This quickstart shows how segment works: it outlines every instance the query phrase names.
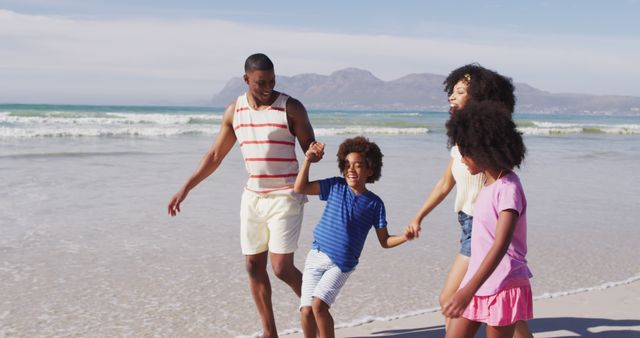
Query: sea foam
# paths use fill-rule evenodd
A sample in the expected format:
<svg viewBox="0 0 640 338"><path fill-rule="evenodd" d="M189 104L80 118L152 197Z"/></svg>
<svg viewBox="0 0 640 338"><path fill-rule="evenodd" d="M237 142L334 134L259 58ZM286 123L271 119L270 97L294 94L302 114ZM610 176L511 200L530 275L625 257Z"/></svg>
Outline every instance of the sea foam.
<svg viewBox="0 0 640 338"><path fill-rule="evenodd" d="M531 121L530 123L525 123L517 128L525 135L534 135L538 136L555 135L582 134L604 134L627 135L640 135L640 124L604 124L582 123L568 123L546 122Z"/></svg>

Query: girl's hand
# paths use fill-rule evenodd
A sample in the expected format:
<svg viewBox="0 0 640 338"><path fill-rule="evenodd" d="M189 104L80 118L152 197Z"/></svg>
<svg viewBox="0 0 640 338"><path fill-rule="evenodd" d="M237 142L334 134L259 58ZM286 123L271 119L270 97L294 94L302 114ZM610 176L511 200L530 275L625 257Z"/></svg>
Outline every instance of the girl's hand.
<svg viewBox="0 0 640 338"><path fill-rule="evenodd" d="M466 288L462 288L457 291L449 302L442 308L442 312L444 316L451 318L456 318L461 316L464 311L467 307L473 297L474 293Z"/></svg>

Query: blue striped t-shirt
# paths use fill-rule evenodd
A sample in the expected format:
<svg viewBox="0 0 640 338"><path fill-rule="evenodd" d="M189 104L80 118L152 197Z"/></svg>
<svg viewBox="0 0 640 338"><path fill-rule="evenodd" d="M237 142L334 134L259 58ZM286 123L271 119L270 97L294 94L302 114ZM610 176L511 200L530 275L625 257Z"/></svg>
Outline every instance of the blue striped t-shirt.
<svg viewBox="0 0 640 338"><path fill-rule="evenodd" d="M328 201L323 214L314 231L314 241L312 247L323 252L344 272L352 270L357 264L369 231L372 227L383 228L387 226L385 208L382 200L375 193L368 191L357 196L342 177L332 177L320 181L320 199Z"/></svg>

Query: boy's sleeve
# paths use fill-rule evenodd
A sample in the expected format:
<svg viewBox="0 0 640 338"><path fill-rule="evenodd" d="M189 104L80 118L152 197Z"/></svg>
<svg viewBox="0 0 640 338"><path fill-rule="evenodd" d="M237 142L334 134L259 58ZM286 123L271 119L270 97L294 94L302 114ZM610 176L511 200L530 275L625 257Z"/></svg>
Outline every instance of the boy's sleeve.
<svg viewBox="0 0 640 338"><path fill-rule="evenodd" d="M509 182L502 185L498 197L498 204L497 202L498 212L511 209L516 211L521 214L524 206L523 193L519 185L513 182Z"/></svg>
<svg viewBox="0 0 640 338"><path fill-rule="evenodd" d="M377 205L377 209L375 215L376 218L374 222L374 227L378 229L387 227L386 212L385 207L383 202L381 200Z"/></svg>
<svg viewBox="0 0 640 338"><path fill-rule="evenodd" d="M320 190L319 199L323 201L327 200L331 191L331 189L336 182L337 182L336 177L332 177L334 178L327 178L319 181L320 186Z"/></svg>

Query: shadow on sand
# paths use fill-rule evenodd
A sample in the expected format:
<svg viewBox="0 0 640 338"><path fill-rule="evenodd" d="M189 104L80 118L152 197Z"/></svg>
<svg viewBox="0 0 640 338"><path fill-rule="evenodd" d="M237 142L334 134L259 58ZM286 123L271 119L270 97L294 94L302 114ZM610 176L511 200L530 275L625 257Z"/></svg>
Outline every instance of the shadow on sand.
<svg viewBox="0 0 640 338"><path fill-rule="evenodd" d="M530 329L534 336L543 335L546 337L576 337L599 338L615 338L640 337L640 319L636 320L616 320L601 318L589 318L559 317L557 318L540 318L534 319L528 322ZM403 329L379 331L366 336L351 336L348 338L364 338L383 337L406 338L429 338L444 337L445 334L444 325L409 329ZM484 329L482 326L476 334L476 338L486 338Z"/></svg>

